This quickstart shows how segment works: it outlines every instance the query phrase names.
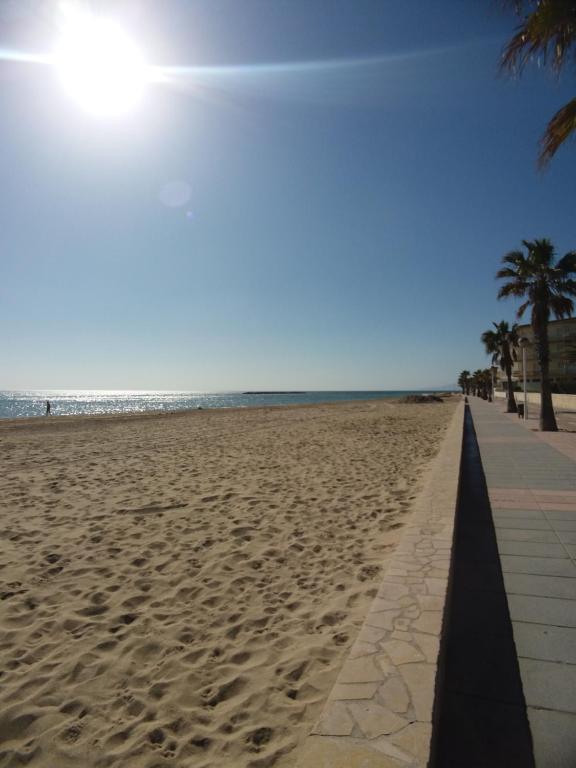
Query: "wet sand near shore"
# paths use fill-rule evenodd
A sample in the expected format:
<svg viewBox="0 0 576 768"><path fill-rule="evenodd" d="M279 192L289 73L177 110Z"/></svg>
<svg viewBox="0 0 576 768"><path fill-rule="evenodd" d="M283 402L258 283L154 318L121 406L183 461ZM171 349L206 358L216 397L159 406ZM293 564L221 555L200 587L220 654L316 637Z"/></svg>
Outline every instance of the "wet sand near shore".
<svg viewBox="0 0 576 768"><path fill-rule="evenodd" d="M436 453L457 401L455 396L442 403L404 404L389 400L291 407L218 410L162 415L45 418L0 423L0 579L0 767L77 768L258 768L294 766L299 746L318 715L366 613L430 460Z"/></svg>

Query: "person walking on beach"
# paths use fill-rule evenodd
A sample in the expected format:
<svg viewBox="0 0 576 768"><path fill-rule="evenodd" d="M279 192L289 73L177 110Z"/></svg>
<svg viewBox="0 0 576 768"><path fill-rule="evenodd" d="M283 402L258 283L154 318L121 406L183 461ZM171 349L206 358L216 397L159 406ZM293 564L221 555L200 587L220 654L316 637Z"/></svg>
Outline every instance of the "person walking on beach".
<svg viewBox="0 0 576 768"><path fill-rule="evenodd" d="M51 405L49 400L46 400L46 416L51 415Z"/></svg>

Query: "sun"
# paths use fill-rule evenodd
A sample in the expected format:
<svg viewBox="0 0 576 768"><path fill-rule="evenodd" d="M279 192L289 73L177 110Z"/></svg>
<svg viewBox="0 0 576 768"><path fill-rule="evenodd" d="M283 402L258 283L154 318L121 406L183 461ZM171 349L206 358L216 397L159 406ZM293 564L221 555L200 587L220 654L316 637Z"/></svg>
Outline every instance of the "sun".
<svg viewBox="0 0 576 768"><path fill-rule="evenodd" d="M134 109L141 99L150 78L150 70L141 51L119 26L110 20L98 18L90 14L73 13L66 16L53 57L53 61L65 90L83 109L94 115L104 117L122 115Z"/></svg>

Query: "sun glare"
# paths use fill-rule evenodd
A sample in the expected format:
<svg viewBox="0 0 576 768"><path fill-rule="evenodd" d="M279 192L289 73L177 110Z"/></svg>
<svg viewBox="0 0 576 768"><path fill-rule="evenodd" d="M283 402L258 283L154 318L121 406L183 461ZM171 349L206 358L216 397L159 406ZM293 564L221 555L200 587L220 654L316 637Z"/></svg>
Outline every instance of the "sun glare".
<svg viewBox="0 0 576 768"><path fill-rule="evenodd" d="M141 99L146 86L150 79L150 71L141 52L131 39L114 22L85 14L72 14L67 17L54 54L53 60L62 82L69 95L89 113L99 116L110 116L121 115L133 109Z"/></svg>

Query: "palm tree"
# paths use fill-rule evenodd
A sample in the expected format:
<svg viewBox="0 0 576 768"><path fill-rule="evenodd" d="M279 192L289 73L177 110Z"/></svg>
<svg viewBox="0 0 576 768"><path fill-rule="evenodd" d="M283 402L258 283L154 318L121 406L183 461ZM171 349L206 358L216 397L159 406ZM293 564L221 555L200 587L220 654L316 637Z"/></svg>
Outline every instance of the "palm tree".
<svg viewBox="0 0 576 768"><path fill-rule="evenodd" d="M462 395L468 395L470 390L470 371L464 370L460 373L457 384L462 388Z"/></svg>
<svg viewBox="0 0 576 768"><path fill-rule="evenodd" d="M481 376L482 398L492 403L492 372L490 368L482 369Z"/></svg>
<svg viewBox="0 0 576 768"><path fill-rule="evenodd" d="M481 340L485 347L486 353L492 355L492 365L498 365L506 373L507 381L507 413L517 413L517 408L514 396L512 381L512 365L517 360L516 349L518 345L518 335L517 330L518 326L515 322L510 329L506 320L499 323L493 323L496 330L487 330L481 336Z"/></svg>
<svg viewBox="0 0 576 768"><path fill-rule="evenodd" d="M509 280L500 289L498 293L499 299L511 296L527 299L517 310L517 317L521 318L527 308L531 306L531 322L540 372L541 405L540 418L540 430L545 431L558 431L553 409L551 387L549 376L549 357L548 324L551 313L558 319L571 316L574 306L571 297L576 296L576 281L571 276L576 273L576 251L569 252L555 262L555 249L548 239L530 241L522 241L527 253L520 251L512 251L503 257L502 261L506 266L497 271L497 278Z"/></svg>
<svg viewBox="0 0 576 768"><path fill-rule="evenodd" d="M504 50L501 65L501 69L520 74L531 60L536 59L538 63L551 64L552 69L559 74L565 63L576 57L576 2L572 0L506 0L522 18L522 22ZM569 136L576 133L576 97L562 107L550 120L541 141L542 146L539 158L540 165L545 166Z"/></svg>
<svg viewBox="0 0 576 768"><path fill-rule="evenodd" d="M472 394L475 396L482 397L483 389L483 372L480 368L474 371L471 377L471 384Z"/></svg>
<svg viewBox="0 0 576 768"><path fill-rule="evenodd" d="M477 386L477 372L473 372L471 375L469 382L470 384L470 391L473 396L476 396Z"/></svg>
<svg viewBox="0 0 576 768"><path fill-rule="evenodd" d="M490 369L477 369L473 374L470 381L473 395L481 398L485 400L491 400L492 378Z"/></svg>

